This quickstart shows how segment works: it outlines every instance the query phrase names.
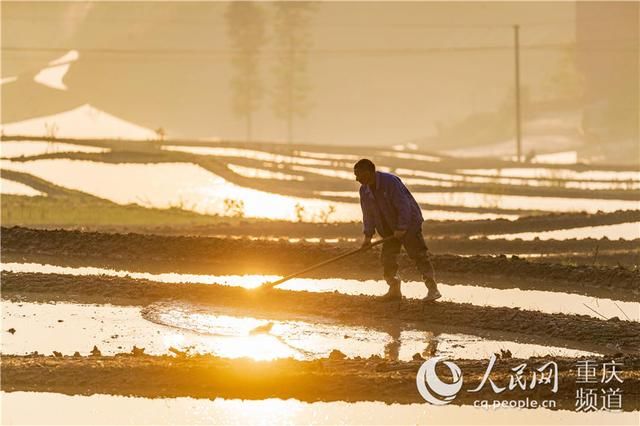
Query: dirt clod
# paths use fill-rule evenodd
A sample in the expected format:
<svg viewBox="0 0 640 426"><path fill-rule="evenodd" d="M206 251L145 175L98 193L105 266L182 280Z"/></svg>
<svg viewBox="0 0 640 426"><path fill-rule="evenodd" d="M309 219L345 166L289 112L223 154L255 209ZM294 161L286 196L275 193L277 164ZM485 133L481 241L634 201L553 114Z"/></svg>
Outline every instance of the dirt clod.
<svg viewBox="0 0 640 426"><path fill-rule="evenodd" d="M131 352L134 356L140 356L144 355L145 348L139 348L134 345Z"/></svg>
<svg viewBox="0 0 640 426"><path fill-rule="evenodd" d="M334 360L341 360L346 358L346 355L340 351L336 349L333 349L329 355L329 359Z"/></svg>
<svg viewBox="0 0 640 426"><path fill-rule="evenodd" d="M184 357L188 354L184 351L182 351L177 349L173 347L169 347L168 351L175 354L176 356L180 357Z"/></svg>

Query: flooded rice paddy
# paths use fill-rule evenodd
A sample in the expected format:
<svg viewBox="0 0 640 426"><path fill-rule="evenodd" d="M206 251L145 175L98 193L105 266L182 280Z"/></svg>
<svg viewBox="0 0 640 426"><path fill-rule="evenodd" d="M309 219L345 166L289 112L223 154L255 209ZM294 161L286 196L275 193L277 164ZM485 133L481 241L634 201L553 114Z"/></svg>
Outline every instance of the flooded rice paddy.
<svg viewBox="0 0 640 426"><path fill-rule="evenodd" d="M245 217L314 222L348 222L361 220L362 215L360 205L352 200L348 202L329 201L320 196L313 198L292 197L239 186L230 182L194 164L185 163L137 164L115 164L63 159L46 159L20 163L1 161L2 168L31 174L59 186L80 191L124 205L133 203L147 207L164 208L175 207L203 214L224 216L241 214ZM508 214L461 212L441 210L424 210L424 217L434 220L471 220L500 218L515 219L518 215ZM244 168L242 173L273 177L272 173L256 169L252 170ZM290 175L282 174L278 177L287 180L298 180ZM355 190L349 197L358 196ZM84 180L79 176L92 176Z"/></svg>
<svg viewBox="0 0 640 426"><path fill-rule="evenodd" d="M443 300L485 306L504 306L551 313L560 313L586 315L597 318L617 316L640 322L640 304L572 294L533 290L507 289L496 289L487 287L440 284ZM72 275L103 275L134 278L166 283L205 284L217 284L249 288L255 288L264 283L274 281L282 277L273 275L205 275L170 273L153 274L144 272L122 271L92 267L83 267L77 268L31 263L6 263L1 266L4 271L52 273ZM388 287L384 281L377 280L327 279L294 278L278 287L284 290L319 292L337 292L350 295L364 295L379 296L385 293ZM403 293L407 298L420 299L426 295L426 288L422 282L404 282L402 286Z"/></svg>
<svg viewBox="0 0 640 426"><path fill-rule="evenodd" d="M18 182L13 181L8 179L0 178L0 193L10 195L18 195L30 197L39 196L45 196L47 195L25 184Z"/></svg>
<svg viewBox="0 0 640 426"><path fill-rule="evenodd" d="M18 290L22 283L14 277L13 293L1 302L2 326L1 355L60 354L71 357L48 358L65 364L84 359L92 369L104 361L72 355L89 356L94 345L106 356L130 352L134 346L145 350L144 362L194 360L181 355L206 354L224 358L224 362L292 360L312 360L310 364L321 363L337 351L352 359L362 357L364 366L372 356L385 363L409 363L433 356L484 363L495 352L521 359L540 356L563 357L597 357L600 353L638 348L627 333L640 323L640 303L557 292L520 289L514 275L513 289L498 289L485 286L439 283L445 304L429 312L436 316L439 309L463 309L488 323L453 327L430 325L427 317L411 310L426 293L424 284L413 280L402 284L407 314L401 322L394 313L375 306L382 322L348 321L338 315L320 315L310 303L310 311L245 308L181 301L174 296L143 303L139 300L109 299L114 305L104 303L107 299L83 299L101 304L27 302ZM192 163L106 163L66 159L45 159L23 162L7 160L16 157L55 153L108 153L109 149L69 144L40 142L2 143L2 169L25 172L57 185L126 205L189 210L200 214L322 223L361 221L356 184L351 168L359 155L284 147L249 149L227 146L164 146L162 156L177 152L217 157L235 175L261 182L257 189L236 184L231 175L220 176ZM305 402L295 399L262 399L130 398L112 395L72 396L42 392L6 392L2 392L2 423L52 423L51 412L59 424L92 423L97 418L106 423L253 424L257 423L364 424L469 422L493 424L586 423L612 424L637 422L637 412L583 414L570 411L530 410L481 410L472 406L354 402ZM381 170L397 173L411 187L422 187L413 194L425 207L424 217L437 220L516 219L524 212L553 212L639 210L640 205L629 193L640 188L640 173L632 171L582 170L572 167L510 167L501 169L451 166L449 158L419 152L375 150ZM91 285L99 276L130 277L118 286L155 286L160 293L171 284L187 293L198 284L226 286L252 288L281 277L274 275L212 275L181 273L149 273L147 269L121 270L93 267L71 267L34 263L3 263L2 271L87 276ZM640 238L640 225L635 218L633 222L533 232L501 233L499 226L485 236L489 239L556 240L599 238L630 240ZM278 287L297 297L315 298L298 292L380 296L389 288L383 280L296 278ZM25 184L2 178L2 193L26 196L46 195ZM306 184L309 197L276 194L279 188L263 186L270 182L289 188ZM536 196L517 195L508 193L509 185L534 188ZM589 345L603 329L612 331L607 345ZM365 312L350 306L363 298L344 298L344 313ZM597 191L616 190L622 199L599 199ZM352 235L327 240L312 236L299 240L331 242L344 241ZM25 356L17 368L29 369L30 362L45 359ZM546 334L559 321L565 334ZM376 367L366 373L386 381ZM617 346L609 343L615 339L626 342ZM320 190L313 189L318 181L324 183ZM353 191L348 191L347 181L353 182Z"/></svg>
<svg viewBox="0 0 640 426"><path fill-rule="evenodd" d="M569 169L549 168L525 168L511 167L513 168L491 169L466 169L458 170L458 172L471 175L515 177L524 178L551 179L562 179L592 181L619 181L640 182L640 172L636 171L608 171L596 170L578 171Z"/></svg>
<svg viewBox="0 0 640 426"><path fill-rule="evenodd" d="M110 149L84 145L55 142L27 141L15 142L4 141L0 143L0 157L5 158L11 158L35 156L44 154L81 152L86 153L101 153L110 151Z"/></svg>
<svg viewBox="0 0 640 426"><path fill-rule="evenodd" d="M430 193L412 193L418 203L464 207L496 209L523 210L523 208L553 212L576 212L583 211L589 213L595 213L599 211L610 212L621 210L635 210L640 209L640 201L630 200L618 200L582 198L569 198L489 194L465 192L434 192ZM318 196L330 196L355 199L360 196L356 192L337 191L318 191Z"/></svg>
<svg viewBox="0 0 640 426"><path fill-rule="evenodd" d="M62 303L48 304L2 301L2 328L16 330L11 334L5 332L0 343L1 353L23 355L36 352L47 355L57 351L65 355L73 355L76 351L83 356L89 355L95 344L104 356L130 351L134 345L151 355L171 355L170 348L189 353L210 354L226 358L251 358L257 360L271 360L280 358L310 359L326 357L335 349L350 357L368 357L373 355L408 362L417 352L427 356L441 355L454 358L483 359L500 350L508 350L516 357L525 358L544 355L573 356L594 355L589 352L558 347L487 339L472 335L435 331L403 330L390 326L387 332L368 328L341 325L317 318L284 321L247 316L233 310L185 304L160 303L146 308Z"/></svg>
<svg viewBox="0 0 640 426"><path fill-rule="evenodd" d="M617 224L574 228L549 231L527 232L508 234L487 235L486 238L491 239L501 239L512 240L519 239L527 241L536 239L543 240L557 240L580 239L591 238L596 239L607 238L610 240L619 240L617 239L629 240L640 239L640 222L630 222Z"/></svg>
<svg viewBox="0 0 640 426"><path fill-rule="evenodd" d="M149 207L163 208L178 207L204 214L217 215L235 214L235 207L230 211L229 204L225 204L225 199L239 202L244 216L248 217L297 221L302 217L306 221L322 221L328 214L334 221L351 221L361 217L360 206L352 203L330 202L326 200L290 197L238 186L194 164L182 163L140 164L112 164L87 161L60 159L49 159L18 163L3 162L2 167L11 170L26 172L60 186L80 191L121 204L137 204ZM81 176L92 176L82 180Z"/></svg>

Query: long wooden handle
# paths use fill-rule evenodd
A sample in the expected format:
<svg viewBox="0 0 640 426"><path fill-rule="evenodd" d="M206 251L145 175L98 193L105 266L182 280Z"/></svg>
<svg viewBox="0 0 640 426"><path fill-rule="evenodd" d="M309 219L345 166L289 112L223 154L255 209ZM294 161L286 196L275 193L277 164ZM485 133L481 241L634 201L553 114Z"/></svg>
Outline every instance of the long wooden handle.
<svg viewBox="0 0 640 426"><path fill-rule="evenodd" d="M365 251L386 241L396 238L391 236L376 241L367 246L356 249L319 263L297 272L284 277L276 281L271 282L262 284L259 288L272 288L285 282L291 279L299 276L305 273L337 261L355 254Z"/></svg>

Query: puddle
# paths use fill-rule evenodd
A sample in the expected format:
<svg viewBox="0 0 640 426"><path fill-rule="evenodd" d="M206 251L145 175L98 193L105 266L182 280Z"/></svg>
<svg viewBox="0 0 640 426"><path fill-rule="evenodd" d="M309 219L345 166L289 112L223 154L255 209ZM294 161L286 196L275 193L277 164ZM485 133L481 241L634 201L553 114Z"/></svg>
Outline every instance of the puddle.
<svg viewBox="0 0 640 426"><path fill-rule="evenodd" d="M145 353L156 355L167 354L170 347L195 353L207 353L227 358L249 357L258 360L268 360L280 358L312 359L328 356L333 349L338 349L349 357L377 355L407 361L416 353L435 354L454 358L485 359L495 352L510 350L514 357L542 356L546 354L568 356L594 355L590 352L556 347L486 339L472 335L413 330L391 329L387 332L358 327L339 325L320 320L314 322L305 320L279 321L240 315L233 310L182 304L155 304L142 313L140 308L62 303L48 304L2 301L2 338L0 344L2 354L27 354L35 351L49 355L55 350L70 356L76 351L87 356L95 344L106 355L130 351L133 345L145 348ZM15 328L15 334L6 333L8 328Z"/></svg>
<svg viewBox="0 0 640 426"><path fill-rule="evenodd" d="M524 208L552 212L580 212L595 213L599 211L610 212L621 210L640 210L640 201L630 200L620 200L581 198L572 198L506 195L463 192L444 192L418 193L414 192L413 195L417 202L427 204L461 207L516 210ZM317 195L340 197L347 199L359 197L357 193L345 191L318 191Z"/></svg>
<svg viewBox="0 0 640 426"><path fill-rule="evenodd" d="M450 285L439 283L440 289L443 295L443 300L459 303L469 303L480 306L509 307L516 307L526 310L536 310L547 313L558 313L588 315L600 319L602 315L608 318L616 316L622 319L640 321L640 304L566 293L515 289L497 289L486 287L459 285ZM170 273L155 274L140 272L120 271L91 267L74 268L32 263L3 263L1 269L14 272L28 272L55 273L73 275L103 275L126 277L169 283L183 283L216 284L254 288L263 283L273 281L282 277L273 275L228 275L224 276ZM338 292L351 295L382 295L389 289L384 281L369 280L363 281L347 279L318 279L296 278L277 287L284 290L322 292ZM422 282L407 282L402 285L403 294L409 298L423 298L426 294L426 288Z"/></svg>
<svg viewBox="0 0 640 426"><path fill-rule="evenodd" d="M32 141L27 141L23 142L0 142L0 156L4 158L15 158L25 156L25 157L38 155L65 152L101 153L110 151L109 149L97 147L64 143L60 143Z"/></svg>
<svg viewBox="0 0 640 426"><path fill-rule="evenodd" d="M583 227L549 231L527 232L509 234L491 235L485 237L489 239L501 239L512 240L519 239L527 241L533 240L537 238L541 240L549 240L553 239L557 240L580 239L592 238L597 239L606 237L610 240L619 240L617 239L629 240L640 239L640 222L632 222L630 223L622 223L618 224ZM479 236L473 236L472 239L482 238Z"/></svg>
<svg viewBox="0 0 640 426"><path fill-rule="evenodd" d="M29 173L63 187L81 191L124 205L132 203L160 208L178 207L203 214L240 215L247 217L314 222L335 222L361 220L361 210L359 204L353 203L330 202L318 199L284 196L238 186L196 165L187 163L139 164L115 164L63 159L48 159L19 163L2 161L2 168Z"/></svg>
<svg viewBox="0 0 640 426"><path fill-rule="evenodd" d="M536 168L504 168L500 169L464 169L457 171L464 174L475 175L515 177L553 179L588 180L605 181L640 181L640 171L610 171L592 170L579 172L574 170L566 169Z"/></svg>
<svg viewBox="0 0 640 426"><path fill-rule="evenodd" d="M176 398L148 398L107 395L75 396L42 392L1 392L2 424L95 424L97 418L103 424L176 424L201 425L222 424L228 425L271 424L359 424L363 425L418 424L485 424L489 425L538 424L561 424L565 425L590 423L595 424L637 424L638 412L611 413L602 411L586 413L570 411L555 411L541 408L533 410L512 409L486 410L470 406L434 406L427 403L401 404L389 404L382 402L304 402L293 399L279 399L249 400L217 398L213 400L184 397Z"/></svg>
<svg viewBox="0 0 640 426"><path fill-rule="evenodd" d="M41 192L25 184L18 182L2 178L0 178L0 194L28 196L30 197L37 196L46 196L47 194Z"/></svg>

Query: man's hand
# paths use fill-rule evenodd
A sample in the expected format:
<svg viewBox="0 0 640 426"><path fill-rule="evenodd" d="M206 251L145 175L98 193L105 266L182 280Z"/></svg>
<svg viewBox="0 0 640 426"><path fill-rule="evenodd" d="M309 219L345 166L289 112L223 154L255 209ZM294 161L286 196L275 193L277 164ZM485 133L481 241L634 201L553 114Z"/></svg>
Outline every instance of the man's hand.
<svg viewBox="0 0 640 426"><path fill-rule="evenodd" d="M361 249L364 249L370 246L371 244L372 237L369 237L365 236L361 245Z"/></svg>
<svg viewBox="0 0 640 426"><path fill-rule="evenodd" d="M394 235L393 235L395 239L401 240L405 235L407 231L405 230L396 230L395 232L394 230Z"/></svg>

